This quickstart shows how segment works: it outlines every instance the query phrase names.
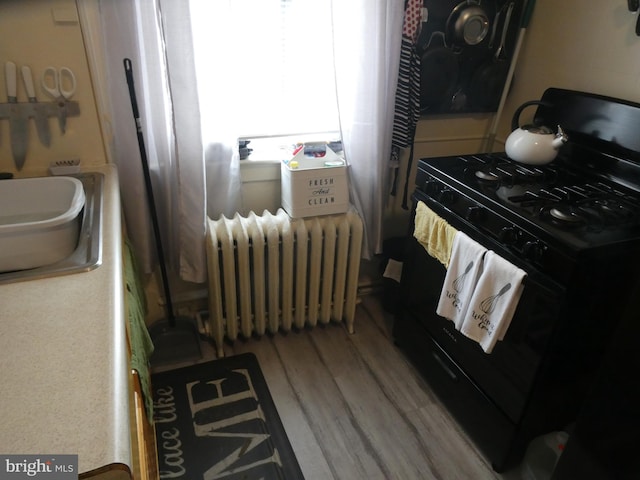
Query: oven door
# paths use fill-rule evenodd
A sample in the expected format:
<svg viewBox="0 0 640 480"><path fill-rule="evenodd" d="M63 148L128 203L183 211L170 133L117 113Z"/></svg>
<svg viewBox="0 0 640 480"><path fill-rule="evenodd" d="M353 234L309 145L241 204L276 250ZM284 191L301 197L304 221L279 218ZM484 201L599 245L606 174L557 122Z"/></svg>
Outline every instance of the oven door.
<svg viewBox="0 0 640 480"><path fill-rule="evenodd" d="M523 293L504 340L497 343L491 354L486 354L478 344L458 332L453 323L435 313L446 272L442 264L430 256L416 240L411 238L403 268L402 289L402 304L405 312L417 321L466 374L496 405L510 420L517 423L521 417L545 352L551 340L564 304L565 288L533 269L491 238L481 233L471 224L448 211L442 205L418 191L415 200L422 200L455 228L462 231L481 244L527 272Z"/></svg>
<svg viewBox="0 0 640 480"><path fill-rule="evenodd" d="M405 351L446 406L484 452L497 472L512 466L520 460L529 439L536 428L558 423L551 406L540 405L539 392L551 390L545 372L555 367L549 365L547 351L552 348L556 327L563 314L564 290L554 283L534 273L527 276L521 298L505 338L497 343L491 354L485 353L479 345L456 330L453 322L437 315L436 310L446 272L445 267L427 253L424 247L411 237L405 252L401 285L400 311L396 316L393 333L397 345ZM518 259L465 228L465 233L516 265ZM517 265L527 271L524 265Z"/></svg>
<svg viewBox="0 0 640 480"><path fill-rule="evenodd" d="M504 340L497 343L491 354L486 354L475 341L469 339L456 330L453 322L435 314L446 272L443 264L428 255L423 246L411 238L404 264L401 293L404 316L417 323L455 363L474 384L514 423L520 422L530 392L533 386L545 351L551 339L560 311L560 293L537 282L528 277L519 304Z"/></svg>

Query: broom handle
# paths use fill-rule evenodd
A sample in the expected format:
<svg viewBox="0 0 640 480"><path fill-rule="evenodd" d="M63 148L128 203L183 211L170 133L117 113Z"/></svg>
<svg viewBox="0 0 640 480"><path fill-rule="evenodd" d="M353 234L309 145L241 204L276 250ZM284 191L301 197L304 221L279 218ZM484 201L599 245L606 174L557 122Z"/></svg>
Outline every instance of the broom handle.
<svg viewBox="0 0 640 480"><path fill-rule="evenodd" d="M132 63L130 59L124 58L124 65L134 119L136 124L137 136L148 201L152 222L163 285L168 320L170 328L175 326L175 320L169 284L159 226L150 173L140 118L136 96L133 76Z"/></svg>

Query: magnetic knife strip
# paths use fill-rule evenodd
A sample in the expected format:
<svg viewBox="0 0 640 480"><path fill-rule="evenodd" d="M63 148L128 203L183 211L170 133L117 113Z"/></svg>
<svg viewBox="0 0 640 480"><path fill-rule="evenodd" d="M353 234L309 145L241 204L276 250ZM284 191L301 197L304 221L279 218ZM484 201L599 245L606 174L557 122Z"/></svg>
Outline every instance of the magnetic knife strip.
<svg viewBox="0 0 640 480"><path fill-rule="evenodd" d="M50 117L59 118L62 114L66 117L72 117L79 116L80 112L79 103L76 101L50 101L46 102L29 102L7 103L0 103L0 119L7 119L15 113L20 113L22 117L35 118L36 116L44 114L45 117Z"/></svg>

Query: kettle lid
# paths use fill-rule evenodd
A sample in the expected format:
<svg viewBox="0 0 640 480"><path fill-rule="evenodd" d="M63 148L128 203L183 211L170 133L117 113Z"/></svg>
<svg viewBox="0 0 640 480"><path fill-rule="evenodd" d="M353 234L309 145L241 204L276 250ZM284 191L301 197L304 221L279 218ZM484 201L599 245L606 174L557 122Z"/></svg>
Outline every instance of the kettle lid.
<svg viewBox="0 0 640 480"><path fill-rule="evenodd" d="M520 126L521 129L533 134L541 134L545 135L550 134L554 134L554 133L549 127L542 125L538 125L528 124L521 127Z"/></svg>

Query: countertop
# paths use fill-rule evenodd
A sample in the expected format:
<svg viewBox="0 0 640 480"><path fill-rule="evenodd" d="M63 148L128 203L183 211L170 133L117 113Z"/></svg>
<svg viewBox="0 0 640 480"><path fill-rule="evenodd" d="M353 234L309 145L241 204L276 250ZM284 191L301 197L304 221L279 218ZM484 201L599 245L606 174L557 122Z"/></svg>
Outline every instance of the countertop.
<svg viewBox="0 0 640 480"><path fill-rule="evenodd" d="M5 454L78 454L78 473L128 474L131 464L128 382L129 374L124 317L122 277L122 245L118 178L115 166L105 165L90 169L104 174L103 235L102 265L92 271L0 285L0 453Z"/></svg>

